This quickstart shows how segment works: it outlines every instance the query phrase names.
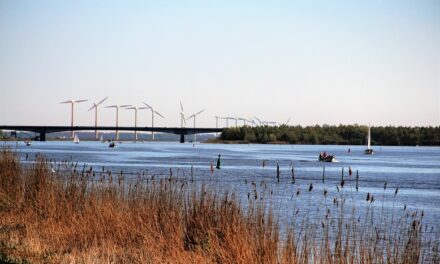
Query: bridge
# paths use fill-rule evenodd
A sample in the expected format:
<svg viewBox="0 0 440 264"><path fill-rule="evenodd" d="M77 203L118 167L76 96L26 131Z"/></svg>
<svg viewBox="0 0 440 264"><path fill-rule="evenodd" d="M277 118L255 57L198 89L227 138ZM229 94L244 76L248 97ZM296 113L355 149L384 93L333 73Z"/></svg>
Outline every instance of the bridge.
<svg viewBox="0 0 440 264"><path fill-rule="evenodd" d="M189 134L210 133L215 133L222 132L224 128L207 128L167 127L130 127L124 126L120 127L110 126L47 126L9 126L3 125L5 126L0 126L0 130L23 131L30 132L39 133L39 141L46 141L46 134L55 132L76 131L96 131L94 130L103 131L131 131L154 132L171 133L175 134L180 135L180 142L183 143L185 142L185 135Z"/></svg>

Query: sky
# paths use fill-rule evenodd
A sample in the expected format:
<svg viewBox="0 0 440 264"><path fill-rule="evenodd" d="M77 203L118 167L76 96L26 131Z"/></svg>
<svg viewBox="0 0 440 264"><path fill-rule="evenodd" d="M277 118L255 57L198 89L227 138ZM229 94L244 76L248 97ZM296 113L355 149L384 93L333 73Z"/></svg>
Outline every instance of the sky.
<svg viewBox="0 0 440 264"><path fill-rule="evenodd" d="M110 96L102 105L127 104L142 106L142 101L150 104L166 118L155 118L156 126L180 127L180 100L186 116L207 108L197 119L197 127L215 127L215 116L236 116L284 123L290 118L289 125L356 124L417 126L440 126L440 0L337 1L134 1L15 1L0 0L0 125L70 125L70 106L59 102L74 99L90 100L75 106L75 125L94 125L94 113L88 109L103 98ZM99 108L99 125L115 125L115 109ZM134 125L134 110L120 110L120 125ZM143 110L138 113L138 126L151 126L151 112ZM188 120L188 126L193 126L192 120Z"/></svg>

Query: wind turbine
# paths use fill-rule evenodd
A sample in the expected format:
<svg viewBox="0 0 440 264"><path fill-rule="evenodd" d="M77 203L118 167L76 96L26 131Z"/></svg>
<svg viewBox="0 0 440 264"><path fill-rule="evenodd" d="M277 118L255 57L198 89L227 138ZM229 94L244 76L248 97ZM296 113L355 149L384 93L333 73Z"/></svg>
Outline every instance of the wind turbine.
<svg viewBox="0 0 440 264"><path fill-rule="evenodd" d="M135 116L134 115L135 119L135 129L137 128L137 114L138 110L148 109L148 107L141 107L134 106L130 107L124 108L128 110L130 109L134 110ZM138 137L137 136L137 130L134 131L134 141L137 141Z"/></svg>
<svg viewBox="0 0 440 264"><path fill-rule="evenodd" d="M221 119L226 120L226 128L230 127L228 126L228 122L229 118L227 117L218 117Z"/></svg>
<svg viewBox="0 0 440 264"><path fill-rule="evenodd" d="M116 128L115 132L116 136L116 140L119 140L118 122L119 112L119 108L123 107L121 108L132 106L130 105L112 105L110 106L106 106L106 108L116 108Z"/></svg>
<svg viewBox="0 0 440 264"><path fill-rule="evenodd" d="M250 121L246 119L241 117L236 118L239 120L242 120L243 122L243 126L246 126L246 122Z"/></svg>
<svg viewBox="0 0 440 264"><path fill-rule="evenodd" d="M216 122L216 128L218 128L218 121L220 117L220 119L223 117L218 116L215 116Z"/></svg>
<svg viewBox="0 0 440 264"><path fill-rule="evenodd" d="M206 110L207 109L204 109L200 111L194 114L193 114L186 119L186 120L190 120L188 119L192 118L194 119L194 128L196 128L196 116L200 114ZM194 133L194 141L196 141L196 133Z"/></svg>
<svg viewBox="0 0 440 264"><path fill-rule="evenodd" d="M71 105L71 128L72 126L71 135L72 139L74 136L73 126L74 124L74 104L77 103L86 102L87 100L83 99L85 100L70 100L62 102L60 103L63 104L70 103Z"/></svg>
<svg viewBox="0 0 440 264"><path fill-rule="evenodd" d="M258 121L260 126L264 123L260 120L260 119L255 116L253 117Z"/></svg>
<svg viewBox="0 0 440 264"><path fill-rule="evenodd" d="M108 97L109 96L107 96L98 103L95 103L94 101L93 106L87 111L93 110L91 109L95 108L95 138L98 139L98 133L96 127L97 129L98 117L98 106L105 101Z"/></svg>
<svg viewBox="0 0 440 264"><path fill-rule="evenodd" d="M219 116L215 116L216 122L216 128L218 128L218 120L223 118ZM218 133L216 133L217 138L218 137Z"/></svg>
<svg viewBox="0 0 440 264"><path fill-rule="evenodd" d="M183 112L184 112L183 106L181 101L180 100L181 113L180 111L181 123L181 127L183 128L184 123L186 127L186 120Z"/></svg>
<svg viewBox="0 0 440 264"><path fill-rule="evenodd" d="M164 118L160 113L154 110L151 106L144 102L143 103L147 108L151 109L152 118L151 120L152 124L152 128L154 128L154 114L156 114L161 117ZM151 132L152 138L153 142L154 140L154 131Z"/></svg>
<svg viewBox="0 0 440 264"><path fill-rule="evenodd" d="M228 117L228 119L236 120L235 121L235 127L239 126L238 125L238 118L232 117Z"/></svg>

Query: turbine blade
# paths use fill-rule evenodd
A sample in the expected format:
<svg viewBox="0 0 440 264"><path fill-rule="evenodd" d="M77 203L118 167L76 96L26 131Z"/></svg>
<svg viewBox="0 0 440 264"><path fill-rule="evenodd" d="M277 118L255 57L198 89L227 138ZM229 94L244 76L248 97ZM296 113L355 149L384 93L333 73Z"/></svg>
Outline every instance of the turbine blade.
<svg viewBox="0 0 440 264"><path fill-rule="evenodd" d="M193 117L194 117L194 119L196 114L194 114L185 119L186 120L188 120Z"/></svg>
<svg viewBox="0 0 440 264"><path fill-rule="evenodd" d="M119 105L119 107L129 107L133 105L131 105Z"/></svg>
<svg viewBox="0 0 440 264"><path fill-rule="evenodd" d="M97 106L104 102L107 98L108 100L108 96L103 99L97 104L95 105Z"/></svg>
<svg viewBox="0 0 440 264"><path fill-rule="evenodd" d="M162 116L159 112L155 111L153 112L155 113L161 117L164 118L164 116Z"/></svg>
<svg viewBox="0 0 440 264"><path fill-rule="evenodd" d="M71 103L73 102L70 100L69 101L65 101L60 103L60 104Z"/></svg>
<svg viewBox="0 0 440 264"><path fill-rule="evenodd" d="M153 109L151 106L144 102L143 103L144 105L151 109Z"/></svg>
<svg viewBox="0 0 440 264"><path fill-rule="evenodd" d="M205 111L207 109L204 109L200 111L195 114L196 115L198 115Z"/></svg>
<svg viewBox="0 0 440 264"><path fill-rule="evenodd" d="M81 99L83 100L76 100L73 102L78 103L89 101L85 99Z"/></svg>
<svg viewBox="0 0 440 264"><path fill-rule="evenodd" d="M143 109L141 110L148 109L149 109L149 107L140 107L137 109Z"/></svg>
<svg viewBox="0 0 440 264"><path fill-rule="evenodd" d="M119 106L116 105L112 105L108 106L105 106L105 108L114 108Z"/></svg>
<svg viewBox="0 0 440 264"><path fill-rule="evenodd" d="M88 111L92 110L94 108L98 106L95 104L90 108L89 107Z"/></svg>
<svg viewBox="0 0 440 264"><path fill-rule="evenodd" d="M183 106L181 101L180 100L181 112L184 112Z"/></svg>

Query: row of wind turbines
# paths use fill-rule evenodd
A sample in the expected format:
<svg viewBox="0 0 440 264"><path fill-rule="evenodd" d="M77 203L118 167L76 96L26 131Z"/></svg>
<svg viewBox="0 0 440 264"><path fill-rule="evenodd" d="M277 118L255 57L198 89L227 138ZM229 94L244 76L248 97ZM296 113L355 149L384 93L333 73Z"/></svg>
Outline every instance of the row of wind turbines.
<svg viewBox="0 0 440 264"><path fill-rule="evenodd" d="M119 109L121 108L129 110L134 110L135 127L137 127L137 119L138 110L143 110L150 109L152 117L151 122L152 127L154 127L154 116L157 115L164 119L164 116L158 112L151 106L143 101L144 106L140 107L131 105L118 105L120 104L105 106L105 108L116 108L116 128L120 127L119 126ZM69 100L60 103L63 104L71 104L71 126L74 127L74 105L78 103L86 102L89 100L83 99L81 100ZM108 99L108 96L97 103L93 101L93 105L87 111L95 110L95 128L98 126L98 108L102 103ZM116 130L116 140L119 140L119 132L120 131ZM98 139L98 132L96 128L95 131L95 138ZM135 130L135 140L139 139ZM71 137L74 138L74 132L72 129ZM150 132L152 133L152 140L154 140L154 132Z"/></svg>
<svg viewBox="0 0 440 264"><path fill-rule="evenodd" d="M114 108L116 111L116 140L119 140L119 132L117 129L119 126L119 108L130 110L134 110L134 125L137 129L138 111L141 110L151 110L151 127L154 128L154 120L156 115L164 119L165 117L157 111L150 105L142 101L143 106L135 106L127 104L125 105L120 105L118 104L105 106L105 108ZM257 117L251 118L233 117L229 116L227 117L215 116L216 120L216 128L220 127L219 126L219 120L226 120L226 127L229 127L229 120L235 120L235 126L238 127L238 121L243 121L244 126L248 125L248 123L252 126L272 126L281 125L280 123L271 121L265 121L261 120ZM186 117L185 116L184 108L182 103L180 100L180 110L181 128L186 127L187 120L193 119L193 125L196 129L196 120L199 115L203 113L207 109L203 109L197 112ZM87 111L95 110L95 137L97 140L99 135L96 128L98 125L98 107L104 102L108 99L108 96L97 102L93 102L92 106ZM63 104L71 104L71 126L74 127L74 105L80 103L86 102L89 100L83 99L79 100L68 100L60 103ZM138 139L138 135L137 131L134 131L134 138L136 142ZM154 140L154 132L151 132L152 140ZM72 139L74 136L74 132L72 129L71 135ZM285 124L284 125L288 124L290 120L290 117ZM196 134L194 134L194 141L196 141Z"/></svg>
<svg viewBox="0 0 440 264"><path fill-rule="evenodd" d="M271 126L286 125L290 122L290 118L284 123L283 124L273 121L263 121L258 118L259 117L248 118L248 119L241 117L227 117L215 116L216 120L216 126L218 129L218 124L219 120L225 120L226 122L225 126L229 128L229 120L235 121L235 127L238 127L238 121L243 121L243 126L247 126L249 122L250 127L259 126Z"/></svg>
<svg viewBox="0 0 440 264"><path fill-rule="evenodd" d="M140 110L144 110L151 109L151 127L154 127L154 120L156 115L162 118L166 118L157 111L150 105L144 102L143 103L144 106L122 105L117 104L113 105L105 106L105 108L116 108L116 128L120 127L119 126L119 108L130 110L134 110L134 122L135 128L137 128L138 112ZM182 102L180 102L181 112L180 111L181 121L181 127L186 126L186 121L192 118L194 123L194 129L196 126L196 117L207 109L204 109L185 118L184 110ZM74 108L75 104L86 102L89 101L86 99L79 100L68 100L60 103L63 104L71 104L71 126L74 127ZM102 103L108 99L108 97L106 97L97 103L94 101L92 106L87 110L90 111L94 109L95 113L95 128L98 126L98 108ZM137 131L134 131L134 138L136 142L138 138ZM116 130L116 140L119 140L119 132L120 131ZM95 131L95 138L98 139L98 132L96 128ZM152 140L154 140L154 132L151 132ZM72 139L74 136L74 132L72 129L71 135ZM196 134L194 134L194 140L196 140Z"/></svg>

